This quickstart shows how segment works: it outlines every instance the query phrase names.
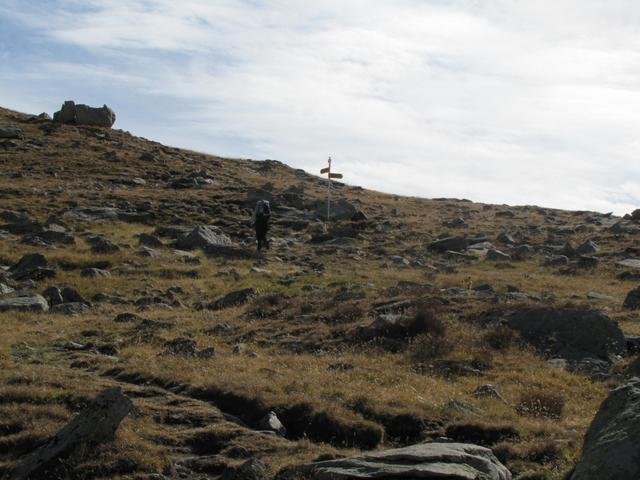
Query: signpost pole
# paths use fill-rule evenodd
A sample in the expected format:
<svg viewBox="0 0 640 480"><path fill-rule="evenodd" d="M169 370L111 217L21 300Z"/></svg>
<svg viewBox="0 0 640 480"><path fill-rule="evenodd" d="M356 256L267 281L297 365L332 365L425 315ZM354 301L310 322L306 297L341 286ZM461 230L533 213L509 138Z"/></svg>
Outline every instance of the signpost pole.
<svg viewBox="0 0 640 480"><path fill-rule="evenodd" d="M327 220L330 220L331 208L331 187L332 179L342 179L343 175L339 173L331 173L331 165L332 161L330 156L328 159L328 167L323 168L320 170L320 174L327 174Z"/></svg>
<svg viewBox="0 0 640 480"><path fill-rule="evenodd" d="M331 220L330 219L330 213L331 191L331 174L330 176L331 170L331 157L329 157L328 162L328 180L327 201L327 221Z"/></svg>

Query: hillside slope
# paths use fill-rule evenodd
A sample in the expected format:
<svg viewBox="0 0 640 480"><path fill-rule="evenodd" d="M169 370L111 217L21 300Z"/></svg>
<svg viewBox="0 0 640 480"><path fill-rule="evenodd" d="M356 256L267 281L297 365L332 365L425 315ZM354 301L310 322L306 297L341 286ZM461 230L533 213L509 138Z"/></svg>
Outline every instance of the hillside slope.
<svg viewBox="0 0 640 480"><path fill-rule="evenodd" d="M558 478L575 463L585 431L609 388L621 380L630 355L626 347L597 344L582 325L606 326L592 335L618 335L607 317L584 320L582 312L601 309L622 328L631 347L639 331L637 314L622 303L640 277L635 259L640 224L593 212L572 212L528 206L486 205L451 199L432 200L383 194L340 184L333 192L344 218L322 221L326 183L320 178L277 162L221 158L162 145L118 130L62 125L0 108L0 124L18 127L21 138L0 141L0 400L0 476L11 473L17 463L60 428L102 389L117 385L133 401L134 411L123 422L112 441L74 451L50 468L49 474L77 478L141 478L218 476L249 458L260 458L273 476L281 467L386 446L399 446L442 437L490 446L516 476L542 472L540 478ZM267 197L273 204L272 249L257 255L249 219L256 199ZM502 315L528 310L570 317L568 331L527 331ZM285 435L265 434L263 418L273 411L287 430ZM202 231L232 244L217 244L186 235L199 225L211 226ZM15 266L27 253L44 255L27 257L32 264ZM494 385L501 398L494 397L486 385Z"/></svg>

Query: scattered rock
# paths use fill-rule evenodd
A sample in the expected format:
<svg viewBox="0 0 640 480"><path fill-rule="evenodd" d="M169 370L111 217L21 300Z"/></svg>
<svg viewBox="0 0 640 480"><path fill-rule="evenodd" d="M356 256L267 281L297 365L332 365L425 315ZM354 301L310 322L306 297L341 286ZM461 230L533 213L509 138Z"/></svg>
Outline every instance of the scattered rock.
<svg viewBox="0 0 640 480"><path fill-rule="evenodd" d="M164 246L161 240L157 237L149 234L144 233L139 235L138 239L139 241L139 245L144 246L155 248L160 248Z"/></svg>
<svg viewBox="0 0 640 480"><path fill-rule="evenodd" d="M629 310L640 310L640 287L638 287L628 292L623 304L623 308Z"/></svg>
<svg viewBox="0 0 640 480"><path fill-rule="evenodd" d="M508 233L507 232L503 232L498 235L497 240L499 242L507 245L514 244L516 243L515 239Z"/></svg>
<svg viewBox="0 0 640 480"><path fill-rule="evenodd" d="M117 386L103 391L96 397L95 401L60 430L53 438L20 461L13 473L13 480L26 480L30 478L40 478L40 472L47 468L50 464L70 452L78 446L86 446L98 444L111 439L121 422L132 409L132 403L121 391Z"/></svg>
<svg viewBox="0 0 640 480"><path fill-rule="evenodd" d="M259 460L254 458L251 458L243 463L239 466L234 468L230 468L224 471L222 478L222 480L266 480L268 472L266 465Z"/></svg>
<svg viewBox="0 0 640 480"><path fill-rule="evenodd" d="M448 251L455 251L459 252L466 249L470 242L465 238L457 236L448 237L442 238L435 240L428 245L428 249L441 253Z"/></svg>
<svg viewBox="0 0 640 480"><path fill-rule="evenodd" d="M78 315L86 313L90 308L88 304L81 302L70 302L68 303L64 303L53 306L50 311L52 313L59 313L70 316L73 315Z"/></svg>
<svg viewBox="0 0 640 480"><path fill-rule="evenodd" d="M111 273L107 270L95 268L86 268L82 269L80 273L81 277L90 278L111 278Z"/></svg>
<svg viewBox="0 0 640 480"><path fill-rule="evenodd" d="M109 240L101 236L92 236L86 240L89 245L91 245L91 251L94 253L105 254L109 254L114 253L120 250L119 247Z"/></svg>
<svg viewBox="0 0 640 480"><path fill-rule="evenodd" d="M284 469L276 475L276 480L291 480L303 478L310 480L353 479L365 479L434 478L445 478L449 480L471 480L475 479L498 480L511 480L511 474L497 459L490 449L476 445L457 443L434 443L415 445L398 449L377 451L360 456L330 460Z"/></svg>
<svg viewBox="0 0 640 480"><path fill-rule="evenodd" d="M502 401L502 402L507 403L503 397L495 386L490 384L486 384L478 387L473 393L474 396L480 398L491 398Z"/></svg>
<svg viewBox="0 0 640 480"><path fill-rule="evenodd" d="M498 250L495 250L491 249L493 250L488 250L486 255L486 259L490 261L509 261L511 260L511 256L502 252Z"/></svg>
<svg viewBox="0 0 640 480"><path fill-rule="evenodd" d="M258 292L255 288L250 287L228 293L228 294L223 297L207 305L206 308L210 310L218 310L238 306L246 303L257 296Z"/></svg>
<svg viewBox="0 0 640 480"><path fill-rule="evenodd" d="M546 257L543 263L541 264L544 266L561 266L568 265L570 261L568 257L564 255L558 255L554 256Z"/></svg>
<svg viewBox="0 0 640 480"><path fill-rule="evenodd" d="M575 252L579 255L592 255L598 253L600 249L596 243L591 240L587 240L576 248Z"/></svg>
<svg viewBox="0 0 640 480"><path fill-rule="evenodd" d="M226 235L217 227L207 226L202 225L194 228L187 234L179 237L176 243L176 248L187 250L199 248L205 249L212 246L231 246L233 245L230 238Z"/></svg>

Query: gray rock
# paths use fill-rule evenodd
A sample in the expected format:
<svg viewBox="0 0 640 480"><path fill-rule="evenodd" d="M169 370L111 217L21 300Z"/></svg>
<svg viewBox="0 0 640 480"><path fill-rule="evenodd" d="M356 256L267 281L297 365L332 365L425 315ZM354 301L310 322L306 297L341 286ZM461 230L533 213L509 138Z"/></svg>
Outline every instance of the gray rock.
<svg viewBox="0 0 640 480"><path fill-rule="evenodd" d="M14 126L10 125L0 125L0 139L19 139L23 138L23 134L21 130Z"/></svg>
<svg viewBox="0 0 640 480"><path fill-rule="evenodd" d="M251 458L235 468L229 468L224 471L222 478L222 480L264 480L267 478L268 472L266 465L256 458Z"/></svg>
<svg viewBox="0 0 640 480"><path fill-rule="evenodd" d="M53 119L55 122L68 124L69 123L75 123L75 102L69 100L64 102L60 110L54 113Z"/></svg>
<svg viewBox="0 0 640 480"><path fill-rule="evenodd" d="M176 243L176 248L186 250L190 250L198 248L205 249L209 247L222 246L224 247L233 246L231 239L226 235L217 227L207 226L202 225L196 227L187 234L179 237Z"/></svg>
<svg viewBox="0 0 640 480"><path fill-rule="evenodd" d="M116 220L118 217L118 209L110 207L77 206L65 212L63 216L79 220L87 221L106 220Z"/></svg>
<svg viewBox="0 0 640 480"><path fill-rule="evenodd" d="M102 107L92 107L82 104L76 104L72 101L65 101L60 111L54 113L53 121L60 123L94 126L110 127L114 124L116 117L115 112L105 105Z"/></svg>
<svg viewBox="0 0 640 480"><path fill-rule="evenodd" d="M489 384L485 384L478 387L473 393L474 396L478 398L492 398L506 403L505 399L494 385Z"/></svg>
<svg viewBox="0 0 640 480"><path fill-rule="evenodd" d="M106 270L95 268L86 268L82 269L80 273L81 277L90 278L111 278L111 273Z"/></svg>
<svg viewBox="0 0 640 480"><path fill-rule="evenodd" d="M599 292L591 291L593 292L588 292L587 297L588 299L593 300L613 301L617 300L615 298L605 294Z"/></svg>
<svg viewBox="0 0 640 480"><path fill-rule="evenodd" d="M591 255L599 252L600 248L596 243L591 240L587 240L576 248L575 252L579 255Z"/></svg>
<svg viewBox="0 0 640 480"><path fill-rule="evenodd" d="M546 257L542 264L542 266L561 266L568 265L569 263L569 259L567 256L563 255L555 255L557 256Z"/></svg>
<svg viewBox="0 0 640 480"><path fill-rule="evenodd" d="M498 235L497 240L498 242L509 245L510 244L516 244L515 240L510 234L506 232L503 232Z"/></svg>
<svg viewBox="0 0 640 480"><path fill-rule="evenodd" d="M246 303L252 299L255 298L258 292L255 288L250 287L234 291L229 293L223 297L207 305L207 309L214 310L218 310L238 306Z"/></svg>
<svg viewBox="0 0 640 480"><path fill-rule="evenodd" d="M91 309L88 304L81 302L70 302L68 303L63 303L53 306L50 310L51 313L58 313L70 316L73 315L79 315L87 312Z"/></svg>
<svg viewBox="0 0 640 480"><path fill-rule="evenodd" d="M146 247L143 246L141 249L136 252L136 256L143 258L157 258L161 257L160 253L153 249Z"/></svg>
<svg viewBox="0 0 640 480"><path fill-rule="evenodd" d="M628 292L623 304L623 308L629 310L640 310L640 287L638 287Z"/></svg>
<svg viewBox="0 0 640 480"><path fill-rule="evenodd" d="M39 253L37 253L24 255L16 264L10 267L9 271L11 278L18 281L33 280L41 280L41 279L54 277L57 272L53 269L48 267L48 262L45 256Z"/></svg>
<svg viewBox="0 0 640 480"><path fill-rule="evenodd" d="M353 217L358 215L358 210L356 206L347 200L342 198L337 200L331 202L330 220L351 220ZM320 201L317 205L315 213L317 217L326 220L327 218L327 206L326 202Z"/></svg>
<svg viewBox="0 0 640 480"><path fill-rule="evenodd" d="M638 269L640 269L640 259L634 259L628 258L630 259L625 259L618 262L616 262L616 266L627 268Z"/></svg>
<svg viewBox="0 0 640 480"><path fill-rule="evenodd" d="M490 261L509 261L511 260L511 256L502 252L498 250L489 250L486 255L486 259Z"/></svg>
<svg viewBox="0 0 640 480"><path fill-rule="evenodd" d="M44 312L49 310L49 306L45 298L37 294L32 295L8 298L0 298L0 312L7 311L23 311Z"/></svg>
<svg viewBox="0 0 640 480"><path fill-rule="evenodd" d="M404 478L408 479L487 480L511 480L512 476L505 466L501 464L488 448L462 443L426 443L397 449L377 451L358 456L325 461L284 469L277 476L277 480L291 480L303 478L308 480L397 479Z"/></svg>
<svg viewBox="0 0 640 480"><path fill-rule="evenodd" d="M57 287L51 286L44 291L42 295L46 299L50 306L54 306L59 304L64 303L64 299L63 299L61 290Z"/></svg>
<svg viewBox="0 0 640 480"><path fill-rule="evenodd" d="M637 440L640 436L640 379L634 378L625 385L613 390L602 404L590 426L585 437L582 455L569 479L571 480L637 480L640 476L640 444Z"/></svg>
<svg viewBox="0 0 640 480"><path fill-rule="evenodd" d="M9 294L15 291L14 290L14 289L5 284L1 283L0 284L0 296L8 295Z"/></svg>
<svg viewBox="0 0 640 480"><path fill-rule="evenodd" d="M561 358L569 360L579 360L587 358L593 358L610 362L612 357L623 354L626 347L624 336L618 324L600 311L591 309L539 307L514 310L506 310L489 312L482 321L486 325L504 325L515 330L520 333L521 338L537 348L539 352L551 358Z"/></svg>
<svg viewBox="0 0 640 480"><path fill-rule="evenodd" d="M13 473L13 480L25 480L29 478L37 478L40 471L77 447L104 442L110 440L123 419L132 410L132 403L121 391L117 386L103 391L97 396L94 402L62 428L53 438L20 461Z"/></svg>
<svg viewBox="0 0 640 480"><path fill-rule="evenodd" d="M91 247L91 251L94 253L107 254L114 253L120 250L119 247L109 240L101 236L91 236L86 241Z"/></svg>
<svg viewBox="0 0 640 480"><path fill-rule="evenodd" d="M532 246L527 244L523 244L518 246L512 250L512 255L514 259L519 260L525 260L531 257L535 254L535 250Z"/></svg>
<svg viewBox="0 0 640 480"><path fill-rule="evenodd" d="M468 250L487 250L495 249L494 245L490 242L486 241L483 242L475 243L467 247Z"/></svg>
<svg viewBox="0 0 640 480"><path fill-rule="evenodd" d="M155 248L160 248L164 246L161 240L157 237L153 235L143 233L138 236L139 245Z"/></svg>
<svg viewBox="0 0 640 480"><path fill-rule="evenodd" d="M428 245L428 249L438 252L443 253L447 251L455 251L459 252L465 250L469 244L469 241L465 238L457 236L448 237L442 238L435 240Z"/></svg>
<svg viewBox="0 0 640 480"><path fill-rule="evenodd" d="M0 213L0 218L5 221L11 223L25 223L32 222L32 220L28 213L21 211L5 210Z"/></svg>

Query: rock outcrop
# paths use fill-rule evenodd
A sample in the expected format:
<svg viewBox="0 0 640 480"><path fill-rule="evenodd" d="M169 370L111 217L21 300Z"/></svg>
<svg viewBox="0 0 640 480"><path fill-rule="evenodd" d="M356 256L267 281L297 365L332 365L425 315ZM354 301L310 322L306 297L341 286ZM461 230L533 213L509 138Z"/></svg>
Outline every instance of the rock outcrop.
<svg viewBox="0 0 640 480"><path fill-rule="evenodd" d="M116 117L115 113L106 104L101 107L92 107L82 104L76 104L72 101L65 101L60 110L54 113L53 120L58 123L84 125L106 127L111 127L115 123Z"/></svg>
<svg viewBox="0 0 640 480"><path fill-rule="evenodd" d="M512 476L506 467L502 465L488 448L463 443L427 443L397 449L374 452L360 456L324 461L285 469L276 476L278 480L306 479L311 480L386 479L393 480L402 478L413 479L481 480L510 480Z"/></svg>
<svg viewBox="0 0 640 480"><path fill-rule="evenodd" d="M540 353L550 358L560 358L568 360L582 360L586 358L592 358L610 361L612 355L622 355L625 350L625 341L624 336L618 324L601 311L591 309L571 308L536 307L514 310L492 311L481 321L486 325L504 325L517 331L523 339L537 348Z"/></svg>

